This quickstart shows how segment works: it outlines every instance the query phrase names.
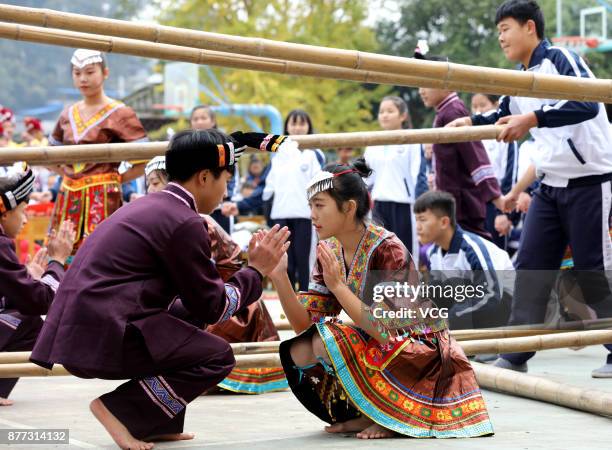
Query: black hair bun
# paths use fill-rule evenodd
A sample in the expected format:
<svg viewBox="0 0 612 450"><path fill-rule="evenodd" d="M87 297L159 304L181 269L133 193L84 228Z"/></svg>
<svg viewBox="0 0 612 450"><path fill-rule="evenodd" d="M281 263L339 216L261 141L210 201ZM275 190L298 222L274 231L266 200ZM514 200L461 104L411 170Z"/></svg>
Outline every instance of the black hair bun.
<svg viewBox="0 0 612 450"><path fill-rule="evenodd" d="M360 158L355 159L352 164L353 166L358 172L361 177L365 178L369 177L372 173L372 170L368 165L363 157L358 157Z"/></svg>

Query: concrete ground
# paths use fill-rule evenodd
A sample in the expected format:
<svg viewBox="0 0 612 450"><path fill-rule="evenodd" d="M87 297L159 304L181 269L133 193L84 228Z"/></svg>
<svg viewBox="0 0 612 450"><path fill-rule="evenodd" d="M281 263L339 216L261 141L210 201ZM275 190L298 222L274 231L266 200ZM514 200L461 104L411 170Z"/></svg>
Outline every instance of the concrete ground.
<svg viewBox="0 0 612 450"><path fill-rule="evenodd" d="M499 450L535 449L576 450L612 449L612 419L531 400L485 391L484 395L496 433L493 437L468 439L436 440L399 439L375 441L362 441L350 436L330 435L323 431L323 423L305 411L289 392L273 393L260 396L220 395L201 397L189 405L186 420L186 431L196 432L196 440L177 443L156 444L156 448L171 449L227 448L232 449L310 449L333 448L359 449L380 448ZM14 447L31 449L62 448L115 448L111 439L89 412L88 404L90 400L114 388L119 382L96 380L83 380L71 377L23 378L13 392L14 406L0 408L0 428L69 428L71 440L70 446L23 445ZM590 377L590 371L604 362L605 350L600 345L577 351L566 349L540 352L530 363L530 374L577 385L612 392L612 379L595 380Z"/></svg>
<svg viewBox="0 0 612 450"><path fill-rule="evenodd" d="M240 449L358 449L381 448L487 450L559 449L612 450L612 419L531 400L485 391L484 395L496 435L483 438L441 440L400 438L391 440L363 441L348 435L330 435L323 430L324 423L306 411L289 391L255 396L226 394L200 397L188 406L185 430L195 432L197 437L192 441L155 444L158 449L190 449L211 448ZM71 440L70 445L21 445L13 447L39 450L54 448L116 448L104 429L89 412L88 405L92 399L115 388L121 382L98 380L84 380L71 377L25 378L20 381L11 396L16 405L9 407L0 407L0 429L69 428ZM603 364L606 352L602 346L593 346L577 351L567 349L543 351L529 362L530 374L583 387L612 392L612 379L591 379L590 371ZM266 304L274 321L284 318L278 301L267 300ZM280 333L282 339L288 339L293 333L285 331Z"/></svg>

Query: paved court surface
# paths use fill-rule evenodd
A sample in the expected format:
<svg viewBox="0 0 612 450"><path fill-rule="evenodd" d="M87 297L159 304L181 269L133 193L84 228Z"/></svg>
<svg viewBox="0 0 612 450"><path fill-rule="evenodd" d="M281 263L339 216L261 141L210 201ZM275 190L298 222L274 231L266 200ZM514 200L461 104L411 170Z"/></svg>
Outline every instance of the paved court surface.
<svg viewBox="0 0 612 450"><path fill-rule="evenodd" d="M496 433L493 437L468 439L436 440L399 439L375 441L360 441L351 436L330 435L321 430L324 424L304 410L289 392L275 393L258 396L222 395L200 397L187 408L186 431L196 432L196 440L169 444L157 444L155 448L170 449L226 448L231 449L358 449L377 448L495 450L552 449L612 450L612 418L601 417L539 402L485 391L485 397ZM91 399L114 388L119 382L95 380L82 380L70 377L21 379L14 392L15 406L0 408L0 428L70 428L71 446L14 446L34 450L52 448L115 448L111 439L89 413L88 404ZM612 392L612 380L595 380L590 377L590 370L604 361L604 347L596 346L577 351L564 349L540 352L530 363L530 373L551 379Z"/></svg>

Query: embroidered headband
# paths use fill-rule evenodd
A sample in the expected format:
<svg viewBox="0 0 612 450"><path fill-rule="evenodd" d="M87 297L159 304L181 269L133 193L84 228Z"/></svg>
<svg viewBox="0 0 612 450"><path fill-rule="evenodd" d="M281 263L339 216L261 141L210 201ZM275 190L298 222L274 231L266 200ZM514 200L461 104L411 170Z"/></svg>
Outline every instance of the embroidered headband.
<svg viewBox="0 0 612 450"><path fill-rule="evenodd" d="M228 142L226 143L217 145L218 159L218 167L225 167L234 165L244 152L247 146L243 146L236 148L233 142Z"/></svg>
<svg viewBox="0 0 612 450"><path fill-rule="evenodd" d="M25 173L21 176L17 182L16 182L5 191L0 194L0 213L4 213L11 210L15 209L21 202L26 201L33 189L34 181L35 177L30 167L25 166Z"/></svg>
<svg viewBox="0 0 612 450"><path fill-rule="evenodd" d="M144 170L145 170L145 176L148 177L150 173L156 170L161 170L165 171L166 169L166 161L165 156L156 156L147 163Z"/></svg>
<svg viewBox="0 0 612 450"><path fill-rule="evenodd" d="M30 132L35 130L42 131L42 125L40 120L33 117L28 117L24 118L24 124L27 131Z"/></svg>
<svg viewBox="0 0 612 450"><path fill-rule="evenodd" d="M76 49L71 59L71 64L77 68L81 69L91 64L100 63L104 63L103 55L100 51L85 49Z"/></svg>
<svg viewBox="0 0 612 450"><path fill-rule="evenodd" d="M328 190L333 188L333 178L346 174L353 173L358 173L357 169L352 168L340 172L334 173L322 171L315 175L307 187L307 195L308 201L317 194Z"/></svg>
<svg viewBox="0 0 612 450"><path fill-rule="evenodd" d="M12 122L14 121L14 115L13 111L9 108L5 107L1 107L0 110L0 121L1 123Z"/></svg>

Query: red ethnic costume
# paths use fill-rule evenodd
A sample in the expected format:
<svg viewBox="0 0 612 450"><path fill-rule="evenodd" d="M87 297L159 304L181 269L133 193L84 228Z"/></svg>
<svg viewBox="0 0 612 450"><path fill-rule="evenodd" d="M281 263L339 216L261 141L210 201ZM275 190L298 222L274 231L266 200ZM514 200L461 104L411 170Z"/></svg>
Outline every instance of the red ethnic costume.
<svg viewBox="0 0 612 450"><path fill-rule="evenodd" d="M279 354L291 389L305 407L322 420L330 424L342 422L364 415L381 426L403 435L422 438L473 437L494 434L484 401L472 368L461 348L449 334L445 320L437 318L435 314L422 314L423 309L434 306L430 301L416 298L407 303L394 303L389 299L375 298L376 288L389 283L404 282L414 286L420 281L410 254L397 236L381 227L370 224L365 229L350 265L346 267L342 245L335 237L322 241L336 257L342 272L342 280L363 303L364 314L384 339L390 337L388 343L382 344L357 326L342 324L337 318L343 308L325 284L320 261L315 265L308 292L299 293L298 298L309 313L314 324L295 338L281 343ZM319 357L319 363L303 367L296 366L291 356L290 347L299 340L311 338L319 333L331 364ZM406 314L408 318L396 318L384 311L401 312L408 309L421 314ZM322 172L320 192L333 186Z"/></svg>
<svg viewBox="0 0 612 450"><path fill-rule="evenodd" d="M80 247L85 237L92 233L97 226L119 208L122 204L121 177L118 170L120 163L112 163L74 164L61 166L63 181L56 200L51 222L50 229L57 229L62 221L70 220L75 224L76 234L74 253ZM106 144L111 143L148 141L145 130L133 110L120 101L112 100L97 111L90 117L82 117L78 102L63 110L49 139L49 143L54 146L65 145ZM81 70L90 65L99 64L105 67L104 56L97 50L77 49L71 59L72 68Z"/></svg>
<svg viewBox="0 0 612 450"><path fill-rule="evenodd" d="M75 164L62 166L63 180L56 202L50 227L56 230L62 221L70 219L75 225L76 231L75 251L81 245L83 238L90 234L105 219L122 205L121 178L118 172L119 163L95 163L93 164ZM132 109L118 101L112 101L87 120L81 117L77 104L72 105L63 111L49 140L51 145L102 144L124 142L143 142L148 140L144 128Z"/></svg>

